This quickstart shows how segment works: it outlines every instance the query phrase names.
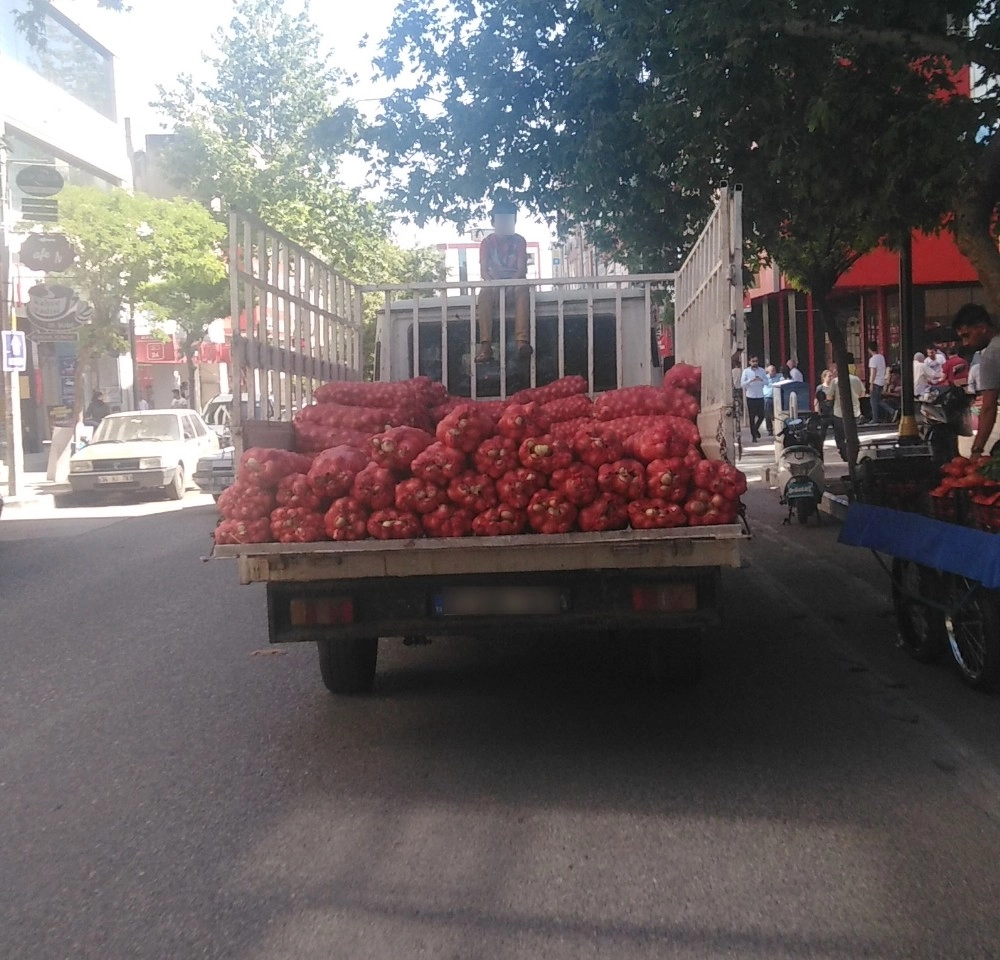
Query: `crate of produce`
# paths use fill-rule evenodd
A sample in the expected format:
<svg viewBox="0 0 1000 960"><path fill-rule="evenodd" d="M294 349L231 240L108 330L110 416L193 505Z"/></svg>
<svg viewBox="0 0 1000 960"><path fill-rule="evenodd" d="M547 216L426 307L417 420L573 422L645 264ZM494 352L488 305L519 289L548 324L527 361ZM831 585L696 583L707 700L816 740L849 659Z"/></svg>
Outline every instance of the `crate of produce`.
<svg viewBox="0 0 1000 960"><path fill-rule="evenodd" d="M1000 532L1000 491L990 491L973 495L970 499L967 522L971 526L983 531L993 533Z"/></svg>
<svg viewBox="0 0 1000 960"><path fill-rule="evenodd" d="M857 498L859 502L909 512L928 512L928 494L938 483L938 469L926 444L903 445L894 440L870 444L862 452L857 471Z"/></svg>

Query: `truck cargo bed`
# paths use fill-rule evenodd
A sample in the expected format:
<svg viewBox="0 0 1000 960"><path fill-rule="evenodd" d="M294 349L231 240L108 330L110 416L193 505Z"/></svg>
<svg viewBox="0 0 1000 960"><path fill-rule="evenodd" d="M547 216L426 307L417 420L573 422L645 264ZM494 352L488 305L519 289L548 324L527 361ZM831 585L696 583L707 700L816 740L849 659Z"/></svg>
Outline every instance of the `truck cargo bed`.
<svg viewBox="0 0 1000 960"><path fill-rule="evenodd" d="M622 569L740 567L742 542L750 536L740 524L644 531L626 530L599 534L527 535L486 538L425 539L398 541L321 542L310 544L279 544L275 543L215 546L213 558L238 558L241 583L352 580L365 578L517 573L529 571L582 571Z"/></svg>

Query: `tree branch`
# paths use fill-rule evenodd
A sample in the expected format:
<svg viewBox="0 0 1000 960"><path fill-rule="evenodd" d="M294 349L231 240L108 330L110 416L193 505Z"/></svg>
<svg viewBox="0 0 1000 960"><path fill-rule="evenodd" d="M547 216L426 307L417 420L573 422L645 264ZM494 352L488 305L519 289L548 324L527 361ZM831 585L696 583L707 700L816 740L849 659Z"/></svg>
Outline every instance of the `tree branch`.
<svg viewBox="0 0 1000 960"><path fill-rule="evenodd" d="M995 50L981 43L977 43L970 39L964 40L958 35L930 34L898 28L870 28L855 24L828 22L819 23L806 20L788 20L761 24L760 32L766 34L775 33L805 39L852 42L857 44L933 56L944 56L956 62L974 61L995 71L1000 70L1000 58Z"/></svg>

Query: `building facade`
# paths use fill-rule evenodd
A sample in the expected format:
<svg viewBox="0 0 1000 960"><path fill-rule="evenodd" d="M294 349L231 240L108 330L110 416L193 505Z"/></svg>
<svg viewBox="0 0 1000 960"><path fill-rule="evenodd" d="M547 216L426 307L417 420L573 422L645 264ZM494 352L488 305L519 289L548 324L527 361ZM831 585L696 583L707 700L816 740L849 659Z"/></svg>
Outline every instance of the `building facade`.
<svg viewBox="0 0 1000 960"><path fill-rule="evenodd" d="M4 311L25 303L26 291L46 277L22 266L18 258L33 200L17 186L18 171L39 165L56 169L67 184L108 189L131 186L131 172L122 123L118 115L114 55L49 3L41 3L37 39L24 29L18 17L29 9L26 0L0 0L0 176L3 182L0 197L0 277L4 284ZM40 452L42 442L50 437L52 425L71 406L75 388L75 343L48 341L34 333L30 342L29 367L20 384L23 439L26 452ZM102 388L113 405L129 406L132 385L131 358L108 358L99 364L94 382L85 384L85 389Z"/></svg>

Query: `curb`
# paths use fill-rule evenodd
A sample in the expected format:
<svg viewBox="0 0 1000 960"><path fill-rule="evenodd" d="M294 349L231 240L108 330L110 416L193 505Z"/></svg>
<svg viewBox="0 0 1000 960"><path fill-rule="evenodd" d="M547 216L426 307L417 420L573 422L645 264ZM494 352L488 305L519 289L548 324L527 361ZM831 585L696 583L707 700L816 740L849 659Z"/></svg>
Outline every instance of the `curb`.
<svg viewBox="0 0 1000 960"><path fill-rule="evenodd" d="M846 495L837 495L829 492L825 492L822 500L819 505L819 509L832 518L842 523L846 520L847 514L849 507L849 502Z"/></svg>

